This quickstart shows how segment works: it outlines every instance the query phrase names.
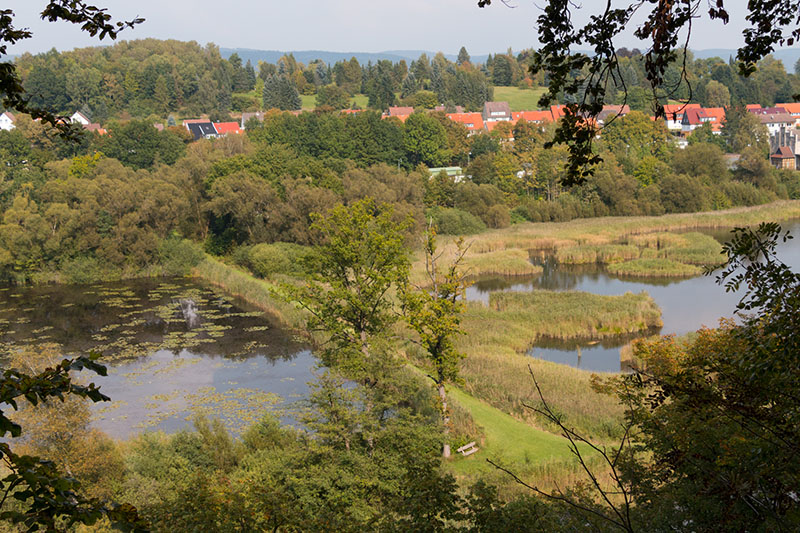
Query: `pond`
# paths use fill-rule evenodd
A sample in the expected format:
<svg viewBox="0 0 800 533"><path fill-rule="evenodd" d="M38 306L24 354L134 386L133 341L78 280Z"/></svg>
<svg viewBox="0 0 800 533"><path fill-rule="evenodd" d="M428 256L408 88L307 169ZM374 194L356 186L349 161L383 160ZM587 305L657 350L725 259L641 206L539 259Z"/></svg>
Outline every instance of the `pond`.
<svg viewBox="0 0 800 533"><path fill-rule="evenodd" d="M732 316L742 294L726 293L724 287L717 284L715 274L687 279L661 278L627 278L609 274L603 265L560 265L549 252L542 252L531 257L533 262L544 267L540 275L528 277L492 277L478 281L467 290L467 299L488 302L489 294L496 291L573 290L605 295L616 295L628 292L648 292L662 310L663 328L657 333L683 335L705 326L716 327L720 318ZM634 335L606 339L600 342L575 341L571 342L540 340L529 352L532 356L596 372L617 372L626 368L621 361L621 349L638 336ZM793 221L782 225L797 237L779 246L779 258L790 266L800 267L800 222ZM704 231L721 242L728 239L729 232L718 230Z"/></svg>
<svg viewBox="0 0 800 533"><path fill-rule="evenodd" d="M271 410L285 422L291 421L285 410L299 398L306 397L315 361L308 347L266 315L217 289L189 279L160 279L93 285L50 286L27 288L0 288L0 340L4 353L27 346L55 343L62 354L85 354L98 351L109 370L108 377L88 376L112 401L93 405L93 424L113 437L124 438L147 429L173 432L190 425L194 415L206 413L221 420L234 432L250 424L266 410Z"/></svg>

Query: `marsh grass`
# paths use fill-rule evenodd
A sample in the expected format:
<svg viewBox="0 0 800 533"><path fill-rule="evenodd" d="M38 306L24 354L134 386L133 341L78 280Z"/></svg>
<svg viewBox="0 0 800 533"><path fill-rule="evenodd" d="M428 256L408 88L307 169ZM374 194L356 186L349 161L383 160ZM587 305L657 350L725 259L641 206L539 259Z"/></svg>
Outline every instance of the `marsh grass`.
<svg viewBox="0 0 800 533"><path fill-rule="evenodd" d="M653 299L645 293L634 294L629 292L618 296L597 295L583 292L536 291L523 293L515 292L500 292L490 294L489 310L499 312L504 318L525 324L529 331L537 337L546 337L563 340L587 337L597 339L645 330L662 326L661 312Z"/></svg>
<svg viewBox="0 0 800 533"><path fill-rule="evenodd" d="M701 249L690 252L671 252L672 256L663 257L681 262L690 261L713 261L693 264L712 264L717 259L708 254L711 246L696 242L687 244L687 234L675 234L668 236L662 234L681 230L728 228L753 225L763 222L800 218L800 200L781 201L759 206L701 213L667 215L656 217L608 217L589 219L579 219L562 223L533 223L515 224L508 228L484 232L467 238L470 248L467 259L473 255L512 249L532 250L541 249L557 250L570 247L583 246L613 245L620 243L633 245L641 249L650 248L659 249L658 240L662 239L661 251L678 243L693 250L698 243ZM455 251L455 238L442 237L442 249L447 257ZM626 259L653 258L652 253L642 253ZM418 261L414 264L414 271L424 268L424 264ZM473 276L482 273L475 268ZM642 236L642 241L635 241L637 236Z"/></svg>
<svg viewBox="0 0 800 533"><path fill-rule="evenodd" d="M702 274L703 270L697 266L682 263L668 259L658 258L646 259L642 258L615 264L608 265L607 270L610 273L619 276L644 277L693 277Z"/></svg>
<svg viewBox="0 0 800 533"><path fill-rule="evenodd" d="M640 249L634 245L616 244L603 244L599 245L580 245L561 248L556 251L556 258L560 263L567 264L587 264L602 263L607 264L616 263L637 258L640 256Z"/></svg>
<svg viewBox="0 0 800 533"><path fill-rule="evenodd" d="M503 275L507 276L530 275L542 273L542 267L531 264L529 253L521 249L508 249L470 255L464 262L464 270L469 276L473 271L480 275Z"/></svg>
<svg viewBox="0 0 800 533"><path fill-rule="evenodd" d="M695 232L680 235L685 241L684 245L668 247L660 251L660 255L665 258L685 264L707 266L716 266L724 263L725 258L722 254L722 245L716 240L710 236Z"/></svg>

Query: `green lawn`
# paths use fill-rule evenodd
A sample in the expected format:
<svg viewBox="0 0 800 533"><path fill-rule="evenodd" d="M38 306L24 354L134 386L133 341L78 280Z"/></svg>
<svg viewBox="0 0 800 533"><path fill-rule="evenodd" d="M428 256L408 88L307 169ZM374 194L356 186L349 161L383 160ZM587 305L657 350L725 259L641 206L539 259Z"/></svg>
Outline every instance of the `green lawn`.
<svg viewBox="0 0 800 533"><path fill-rule="evenodd" d="M560 462L572 462L574 457L568 449L568 444L565 438L530 426L450 385L448 392L451 399L470 412L476 424L482 427L485 435L485 442L478 452L464 458L453 450L454 458L449 464L454 473L464 475L475 474L495 469L485 460L490 459L499 464L515 467L539 465Z"/></svg>
<svg viewBox="0 0 800 533"><path fill-rule="evenodd" d="M300 95L302 103L302 109L310 111L316 107L316 95ZM363 94L356 94L351 100L351 104L356 103L358 108L365 109L367 108L368 101L368 97Z"/></svg>
<svg viewBox="0 0 800 533"><path fill-rule="evenodd" d="M545 91L545 88L520 89L516 87L505 87L495 86L493 101L508 101L512 111L529 111L539 109L538 100Z"/></svg>

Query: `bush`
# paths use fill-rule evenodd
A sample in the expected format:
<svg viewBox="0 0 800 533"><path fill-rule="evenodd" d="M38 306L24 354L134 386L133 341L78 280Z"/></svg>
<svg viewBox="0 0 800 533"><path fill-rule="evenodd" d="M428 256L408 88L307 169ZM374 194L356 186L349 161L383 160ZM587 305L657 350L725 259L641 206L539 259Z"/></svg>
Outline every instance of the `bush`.
<svg viewBox="0 0 800 533"><path fill-rule="evenodd" d="M205 256L200 246L189 240L176 237L171 237L161 242L158 252L159 261L168 275L181 276L188 275L193 267L200 263Z"/></svg>
<svg viewBox="0 0 800 533"><path fill-rule="evenodd" d="M428 218L432 218L440 234L463 235L478 233L486 229L486 225L477 217L469 213L456 208L433 208L428 210L427 214Z"/></svg>
<svg viewBox="0 0 800 533"><path fill-rule="evenodd" d="M494 228L503 228L508 227L511 223L511 217L509 208L503 204L497 204L490 207L487 211L484 220L489 227Z"/></svg>
<svg viewBox="0 0 800 533"><path fill-rule="evenodd" d="M69 283L83 284L94 283L105 279L107 273L98 259L92 256L82 256L62 262L61 272L66 282Z"/></svg>
<svg viewBox="0 0 800 533"><path fill-rule="evenodd" d="M310 248L295 244L278 242L270 244L259 244L245 249L246 257L242 258L234 257L235 260L247 268L255 275L262 278L268 278L276 274L280 274L292 276L301 276L305 271L303 266L310 253Z"/></svg>

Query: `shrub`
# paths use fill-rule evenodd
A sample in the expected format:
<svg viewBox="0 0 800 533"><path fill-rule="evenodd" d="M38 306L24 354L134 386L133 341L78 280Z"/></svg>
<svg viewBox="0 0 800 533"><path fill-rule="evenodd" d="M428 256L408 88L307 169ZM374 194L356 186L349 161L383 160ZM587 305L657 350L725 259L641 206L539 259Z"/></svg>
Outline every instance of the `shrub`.
<svg viewBox="0 0 800 533"><path fill-rule="evenodd" d="M463 235L478 233L486 229L486 225L477 217L469 213L456 208L434 208L428 210L428 218L432 218L440 234Z"/></svg>
<svg viewBox="0 0 800 533"><path fill-rule="evenodd" d="M484 220L489 227L494 228L503 228L508 227L511 223L511 218L510 211L506 205L502 204L497 204L490 207L487 211Z"/></svg>
<svg viewBox="0 0 800 533"><path fill-rule="evenodd" d="M246 260L244 265L255 275L262 278L268 278L276 274L280 274L292 276L298 276L304 273L304 264L310 252L309 248L295 244L278 242L270 244L260 244L247 248Z"/></svg>
<svg viewBox="0 0 800 533"><path fill-rule="evenodd" d="M205 256L200 246L189 240L178 237L171 237L161 242L158 252L159 262L164 269L167 275L184 276L189 274L192 268L199 264Z"/></svg>
<svg viewBox="0 0 800 533"><path fill-rule="evenodd" d="M80 284L94 283L103 280L106 274L105 270L98 259L92 256L82 256L62 262L61 272L66 282Z"/></svg>

